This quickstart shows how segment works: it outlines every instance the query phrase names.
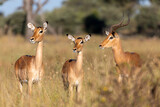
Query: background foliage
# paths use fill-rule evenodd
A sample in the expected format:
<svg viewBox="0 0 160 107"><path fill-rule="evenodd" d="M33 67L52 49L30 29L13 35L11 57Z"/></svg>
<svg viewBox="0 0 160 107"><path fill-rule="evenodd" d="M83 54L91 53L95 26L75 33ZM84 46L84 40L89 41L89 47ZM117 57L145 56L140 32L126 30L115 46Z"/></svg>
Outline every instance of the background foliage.
<svg viewBox="0 0 160 107"><path fill-rule="evenodd" d="M118 78L118 74L116 71L116 65L114 61L113 53L111 49L107 49L101 50L98 46L106 37L102 37L93 35L90 41L86 42L84 46L83 66L84 74L83 88L81 94L81 102L73 102L73 104L69 105L67 94L64 90L63 85L61 74L62 67L65 61L71 58L75 58L76 54L72 50L74 44L69 40L65 37L58 37L59 40L58 43L56 37L50 36L45 35L44 53L43 60L45 68L43 77L42 82L42 90L39 89L38 84L33 84L32 96L30 98L27 93L27 84L23 84L23 94L20 93L19 89L19 85L15 76L14 67L14 63L20 56L28 54L30 55L34 55L36 50L36 44L32 44L28 41L21 37L5 36L0 38L0 50L1 48L0 57L0 107L52 107L119 107L121 104L121 107L159 107L160 105L160 54L160 49L159 45L160 43L160 39L151 38L147 38L143 37L139 38L132 37L128 38L122 38L122 44L125 50L139 53L144 63L143 64L140 74L137 78L128 78L128 83L127 81L123 84L119 84L117 80ZM139 37L142 35L135 35ZM84 37L85 35L81 36Z"/></svg>
<svg viewBox="0 0 160 107"><path fill-rule="evenodd" d="M36 26L42 25L42 21L49 20L48 31L46 31L52 35L59 35L67 33L72 33L75 35L86 33L92 33L93 35L90 41L85 44L84 49L84 59L83 63L84 77L83 88L80 102L73 102L70 106L68 102L67 92L64 91L61 75L61 70L64 63L68 59L76 57L72 50L73 43L69 40L67 42L67 37L45 35L44 42L44 52L43 56L45 69L45 73L42 82L42 91L38 88L37 84L33 85L33 93L31 97L28 96L27 91L27 86L25 83L23 95L19 92L18 83L14 71L14 63L20 56L28 54L31 55L35 55L37 45L29 43L28 39L23 38L27 33L26 29L27 19L27 12L22 9L18 10L14 13L8 16L4 16L3 13L0 13L0 50L1 48L0 57L0 107L14 107L18 106L27 107L47 107L67 107L102 107L106 106L113 107L119 107L119 105L126 107L138 106L139 107L160 107L160 46L159 48L160 39L156 38L160 35L160 4L159 0L150 0L151 5L147 6L143 6L140 2L145 0L64 0L64 1L61 7L53 10L42 13L32 14L33 22ZM105 29L107 31L110 25L118 23L122 18L123 11L125 14L125 19L127 19L127 14L129 14L131 19L129 26L118 31L119 32L129 36L135 36L133 37L122 37L122 45L125 51L134 52L138 53L143 61L142 69L137 78L127 78L129 79L120 85L117 80L118 76L112 50L108 49L101 50L98 46L106 37L100 37ZM0 0L0 5L2 5L7 0ZM153 38L141 37L143 36L158 36ZM23 35L23 37L18 36L14 37L13 35L19 35ZM23 0L26 1L35 1L33 0Z"/></svg>
<svg viewBox="0 0 160 107"><path fill-rule="evenodd" d="M120 33L125 33L129 35L137 33L141 33L145 36L157 36L159 35L160 23L160 4L159 0L150 0L151 5L147 6L143 6L143 1L141 0L123 0L119 1L115 0L64 0L62 6L59 8L46 12L36 15L36 18L34 18L36 24L41 24L42 20L48 20L49 24L52 29L48 32L52 34L54 30L54 34L59 35L67 33L74 33L79 34L83 32L86 33L103 34L105 29L107 31L110 25L117 23L121 20L123 11L125 13L125 17L127 20L127 15L129 14L131 18L131 22L127 30L122 29ZM11 15L4 17L3 14L4 13L0 14L0 25L1 31L2 31L6 34L7 34L9 30L15 34L20 34L25 35L26 31L26 16L24 11L22 10L18 10L20 11L16 12ZM139 3L142 2L141 4Z"/></svg>

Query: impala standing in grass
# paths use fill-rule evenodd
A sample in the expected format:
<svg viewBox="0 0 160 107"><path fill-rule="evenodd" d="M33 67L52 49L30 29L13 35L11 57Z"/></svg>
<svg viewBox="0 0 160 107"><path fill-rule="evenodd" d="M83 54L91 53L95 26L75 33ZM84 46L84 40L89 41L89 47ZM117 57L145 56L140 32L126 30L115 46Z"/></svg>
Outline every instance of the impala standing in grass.
<svg viewBox="0 0 160 107"><path fill-rule="evenodd" d="M65 62L62 69L62 77L64 85L65 90L69 88L70 99L72 99L73 95L73 91L74 87L76 87L76 91L77 99L78 99L80 91L81 91L83 78L83 71L82 67L83 61L83 47L84 43L90 39L91 35L86 35L84 39L81 37L75 38L71 35L68 35L67 33L68 39L73 40L74 44L73 52L77 53L77 58L75 59L70 59Z"/></svg>
<svg viewBox="0 0 160 107"><path fill-rule="evenodd" d="M118 28L123 27L128 25L130 21L129 17L128 20L129 21L125 24L123 24L123 21L124 17L121 22L118 24L112 25L109 32L106 31L107 38L98 46L103 49L103 48L107 48L111 47L113 51L115 61L116 65L117 73L118 71L119 75L118 81L121 82L123 78L121 77L127 77L131 75L129 74L135 73L140 71L141 65L141 61L140 57L137 53L125 52L123 51L120 38L118 34L115 32Z"/></svg>
<svg viewBox="0 0 160 107"><path fill-rule="evenodd" d="M27 55L22 56L16 61L15 66L15 72L16 76L19 81L19 85L21 93L22 93L22 89L23 83L28 83L28 93L31 94L32 88L32 84L36 82L40 85L40 81L42 77L43 73L43 65L42 58L43 54L42 56L43 50L43 41L44 33L46 32L48 23L47 20L43 25L43 27L37 27L32 24L33 23L28 23L28 28L30 28L34 33L32 37L30 38L30 42L32 43L36 43L38 44L36 52L36 55L35 56Z"/></svg>

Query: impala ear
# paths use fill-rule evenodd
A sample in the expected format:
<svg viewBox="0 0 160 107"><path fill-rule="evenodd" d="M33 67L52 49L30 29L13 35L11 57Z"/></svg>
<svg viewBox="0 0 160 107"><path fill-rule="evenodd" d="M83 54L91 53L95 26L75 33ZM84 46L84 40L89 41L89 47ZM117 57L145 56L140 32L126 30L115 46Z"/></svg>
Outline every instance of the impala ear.
<svg viewBox="0 0 160 107"><path fill-rule="evenodd" d="M108 37L109 33L108 30L107 32L106 30L105 33Z"/></svg>
<svg viewBox="0 0 160 107"><path fill-rule="evenodd" d="M90 41L91 35L91 34L87 35L86 35L84 39L84 42L88 41L89 39Z"/></svg>
<svg viewBox="0 0 160 107"><path fill-rule="evenodd" d="M35 28L35 26L31 23L29 23L27 24L28 28L30 28L33 32Z"/></svg>
<svg viewBox="0 0 160 107"><path fill-rule="evenodd" d="M47 29L48 21L44 22L43 25L44 31L48 30Z"/></svg>
<svg viewBox="0 0 160 107"><path fill-rule="evenodd" d="M73 41L75 41L75 40L74 36L70 35L71 34L66 34L66 35L68 38L69 39Z"/></svg>

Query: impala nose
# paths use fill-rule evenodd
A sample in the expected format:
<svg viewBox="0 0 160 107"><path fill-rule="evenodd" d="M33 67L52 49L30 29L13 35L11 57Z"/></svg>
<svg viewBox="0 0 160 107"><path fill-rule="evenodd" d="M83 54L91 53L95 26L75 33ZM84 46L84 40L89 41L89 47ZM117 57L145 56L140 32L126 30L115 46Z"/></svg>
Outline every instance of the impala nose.
<svg viewBox="0 0 160 107"><path fill-rule="evenodd" d="M73 52L76 52L76 49L73 49Z"/></svg>
<svg viewBox="0 0 160 107"><path fill-rule="evenodd" d="M31 37L30 40L30 42L34 44L35 42L34 37Z"/></svg>
<svg viewBox="0 0 160 107"><path fill-rule="evenodd" d="M99 45L99 48L103 49L105 48L101 45Z"/></svg>
<svg viewBox="0 0 160 107"><path fill-rule="evenodd" d="M33 37L29 40L33 41L35 39Z"/></svg>

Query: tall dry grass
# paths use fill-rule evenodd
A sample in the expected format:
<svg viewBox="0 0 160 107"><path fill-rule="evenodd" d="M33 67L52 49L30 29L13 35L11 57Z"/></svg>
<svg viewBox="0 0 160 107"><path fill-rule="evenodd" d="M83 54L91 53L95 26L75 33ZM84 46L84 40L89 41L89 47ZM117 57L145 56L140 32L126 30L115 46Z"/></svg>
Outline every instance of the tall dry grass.
<svg viewBox="0 0 160 107"><path fill-rule="evenodd" d="M29 54L30 55L35 55L36 48L36 44L32 44L20 37L7 36L5 37L0 37L0 107L13 107L18 106L29 107L27 106L36 107L34 106L49 107L74 106L87 107L98 107L102 106L117 107L128 107L132 106L141 107L147 107L160 106L160 44L160 40L156 38L149 39L141 37L123 38L122 42L124 50L136 52L140 54L144 64L141 72L137 79L130 79L123 84L118 84L117 80L118 76L115 68L115 64L112 53L111 49L106 49L102 50L98 48L99 43L104 40L105 37L92 36L89 42L85 43L84 50L84 59L83 63L84 77L83 89L81 95L81 102L73 102L72 104L68 104L67 93L64 91L61 76L61 70L64 63L67 59L76 57L72 51L73 43L65 37L60 37L56 38L52 36L45 36L44 49L44 54L43 59L45 67L45 74L42 81L42 89L43 90L39 91L37 84L33 85L33 91L32 96L29 97L27 94L27 85L24 85L24 91L23 95L20 94L17 81L14 74L14 63L20 56Z"/></svg>

